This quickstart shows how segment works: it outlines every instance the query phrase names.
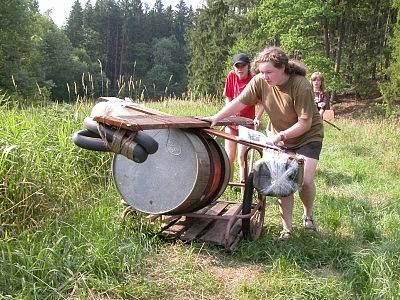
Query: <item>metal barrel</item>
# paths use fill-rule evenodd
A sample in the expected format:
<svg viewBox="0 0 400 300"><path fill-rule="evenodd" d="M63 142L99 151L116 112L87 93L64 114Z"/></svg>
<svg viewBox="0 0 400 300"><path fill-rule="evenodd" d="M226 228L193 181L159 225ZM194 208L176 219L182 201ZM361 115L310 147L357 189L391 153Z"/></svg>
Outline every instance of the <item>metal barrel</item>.
<svg viewBox="0 0 400 300"><path fill-rule="evenodd" d="M113 179L117 189L125 201L136 210L151 214L181 214L191 212L204 207L221 196L228 184L230 173L230 164L224 149L207 134L196 131L186 131L179 129L159 129L144 131L156 140L159 146L158 151L148 157L145 162L138 164L116 153L113 160Z"/></svg>

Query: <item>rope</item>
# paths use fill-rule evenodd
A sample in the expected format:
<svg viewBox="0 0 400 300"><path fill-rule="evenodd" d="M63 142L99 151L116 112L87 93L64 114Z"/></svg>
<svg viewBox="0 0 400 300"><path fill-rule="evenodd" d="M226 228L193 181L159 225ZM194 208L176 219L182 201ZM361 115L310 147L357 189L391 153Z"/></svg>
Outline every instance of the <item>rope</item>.
<svg viewBox="0 0 400 300"><path fill-rule="evenodd" d="M137 144L134 140L137 136L137 132L133 131L128 137L124 137L127 131L122 129L118 129L113 133L112 138L111 145L107 138L107 134L104 126L97 122L97 128L100 136L103 142L109 148L111 152L113 152L117 154L121 154L130 159L134 159L134 149Z"/></svg>

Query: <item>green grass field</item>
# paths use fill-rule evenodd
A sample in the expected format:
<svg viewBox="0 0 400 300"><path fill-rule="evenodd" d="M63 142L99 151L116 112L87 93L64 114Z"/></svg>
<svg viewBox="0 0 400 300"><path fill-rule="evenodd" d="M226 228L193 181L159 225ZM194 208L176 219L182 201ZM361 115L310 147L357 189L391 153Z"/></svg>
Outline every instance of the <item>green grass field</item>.
<svg viewBox="0 0 400 300"><path fill-rule="evenodd" d="M296 197L294 233L292 239L283 243L276 240L280 230L279 214L275 198L269 198L262 238L255 241L242 241L235 252L227 254L222 247L196 242L189 244L164 240L157 235L159 227L148 222L145 216L131 214L122 222L121 213L124 209L111 178L111 154L81 149L72 144L71 134L83 127L82 121L91 109L93 103L79 103L74 105L58 104L22 109L0 108L0 299L398 299L400 294L400 166L399 158L400 132L398 124L389 119L371 118L367 115L361 118L339 118L334 122L343 129L339 131L328 125L324 127L326 135L321 159L317 173L317 198L315 206L315 215L319 230L316 234L306 233L301 226L301 205ZM211 115L223 104L203 103L201 108L196 102L170 100L145 105L176 115ZM240 200L240 193L228 187L223 198Z"/></svg>

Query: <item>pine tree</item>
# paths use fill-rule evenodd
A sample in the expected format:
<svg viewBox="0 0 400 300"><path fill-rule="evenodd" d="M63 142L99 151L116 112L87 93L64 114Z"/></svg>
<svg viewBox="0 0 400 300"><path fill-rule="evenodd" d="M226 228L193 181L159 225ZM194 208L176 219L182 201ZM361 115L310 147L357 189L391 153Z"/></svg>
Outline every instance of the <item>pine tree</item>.
<svg viewBox="0 0 400 300"><path fill-rule="evenodd" d="M68 18L66 26L65 31L73 47L77 47L78 48L83 47L84 36L83 31L84 31L83 22L84 20L83 11L79 0L75 0Z"/></svg>
<svg viewBox="0 0 400 300"><path fill-rule="evenodd" d="M35 87L35 78L39 76L40 70L36 70L32 64L32 57L33 53L38 54L34 51L35 43L38 38L35 37L36 23L35 16L37 13L37 8L30 1L24 0L11 0L7 1L2 1L0 12L0 88L21 93L26 95L32 92Z"/></svg>
<svg viewBox="0 0 400 300"><path fill-rule="evenodd" d="M191 53L191 61L189 65L189 88L194 91L204 94L222 94L225 62L229 55L229 51L234 42L233 34L235 25L230 23L231 14L229 10L229 6L222 0L211 0L207 2L207 6L199 10L194 20L194 27L189 31L188 40Z"/></svg>

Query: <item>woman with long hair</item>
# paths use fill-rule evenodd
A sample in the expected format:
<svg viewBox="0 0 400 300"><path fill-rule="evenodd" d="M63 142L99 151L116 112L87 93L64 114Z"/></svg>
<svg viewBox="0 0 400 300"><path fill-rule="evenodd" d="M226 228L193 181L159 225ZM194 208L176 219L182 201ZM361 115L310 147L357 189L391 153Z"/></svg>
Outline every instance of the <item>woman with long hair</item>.
<svg viewBox="0 0 400 300"><path fill-rule="evenodd" d="M323 133L323 122L314 103L313 88L305 77L306 69L299 61L289 60L283 50L278 47L270 47L261 51L255 58L253 62L254 66L259 72L247 85L240 95L226 105L217 113L213 116L205 118L213 126L221 119L233 115L241 110L248 104L257 104L260 100L269 118L268 130L271 142L284 150L293 152L304 157L304 164L303 183L299 190L299 195L303 205L303 227L308 230L316 230L315 221L313 215L313 206L316 194L315 180L315 172L322 147ZM287 197L278 198L283 229L280 235L279 240L289 239L292 231L294 198L293 194Z"/></svg>
<svg viewBox="0 0 400 300"><path fill-rule="evenodd" d="M325 90L325 82L323 74L320 72L315 72L311 75L310 80L311 85L312 83L314 94L314 101L317 106L320 116L322 117L324 112L327 107L327 96Z"/></svg>

